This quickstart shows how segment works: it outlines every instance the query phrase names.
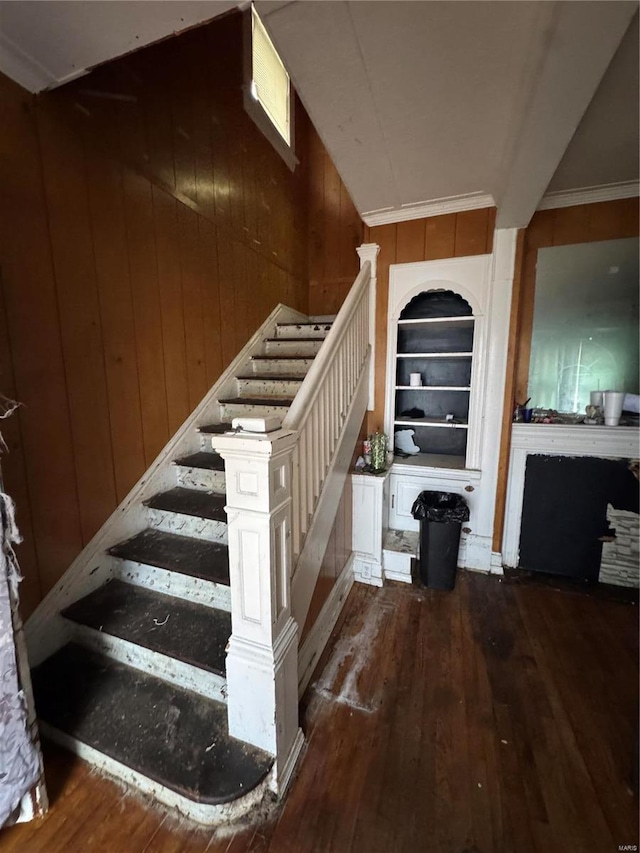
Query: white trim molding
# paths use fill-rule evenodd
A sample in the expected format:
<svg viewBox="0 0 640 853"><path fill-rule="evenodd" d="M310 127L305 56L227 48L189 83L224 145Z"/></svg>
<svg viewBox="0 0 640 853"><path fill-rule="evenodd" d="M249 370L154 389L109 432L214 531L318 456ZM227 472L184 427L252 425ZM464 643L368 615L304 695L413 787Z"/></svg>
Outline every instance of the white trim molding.
<svg viewBox="0 0 640 853"><path fill-rule="evenodd" d="M495 206L496 202L491 194L479 192L402 205L398 208L386 208L375 211L369 211L362 214L363 221L370 227L435 216Z"/></svg>
<svg viewBox="0 0 640 853"><path fill-rule="evenodd" d="M637 428L625 427L588 426L584 425L572 426L549 424L514 424L512 430L511 451L506 506L505 526L502 552L504 565L514 568L519 564L519 546L525 483L526 462L529 454L566 456L592 456L602 458L637 458L640 454L640 434Z"/></svg>
<svg viewBox="0 0 640 853"><path fill-rule="evenodd" d="M368 260L371 266L369 289L369 343L371 348L369 374L369 393L368 410L372 412L375 408L375 338L377 277L377 257L381 247L375 243L366 243L356 248L360 261L360 270Z"/></svg>
<svg viewBox="0 0 640 853"><path fill-rule="evenodd" d="M637 197L640 193L640 182L636 180L605 185L562 191L548 192L542 198L536 210L543 210L568 207L579 205Z"/></svg>

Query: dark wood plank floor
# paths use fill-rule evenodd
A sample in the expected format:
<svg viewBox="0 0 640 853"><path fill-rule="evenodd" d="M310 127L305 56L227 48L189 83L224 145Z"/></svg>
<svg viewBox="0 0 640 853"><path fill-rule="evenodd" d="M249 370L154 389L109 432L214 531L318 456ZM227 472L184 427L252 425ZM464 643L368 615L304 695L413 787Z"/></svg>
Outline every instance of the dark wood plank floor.
<svg viewBox="0 0 640 853"><path fill-rule="evenodd" d="M493 577L462 573L454 593L438 593L394 584L381 590L357 586L350 596L342 622L303 701L303 721L308 741L306 757L284 805L266 824L214 833L179 823L93 773L82 762L53 747L46 750L46 769L53 805L46 819L0 832L0 853L304 853L530 853L604 853L638 843L637 800L631 789L637 733L638 622L636 606L542 587L504 583Z"/></svg>

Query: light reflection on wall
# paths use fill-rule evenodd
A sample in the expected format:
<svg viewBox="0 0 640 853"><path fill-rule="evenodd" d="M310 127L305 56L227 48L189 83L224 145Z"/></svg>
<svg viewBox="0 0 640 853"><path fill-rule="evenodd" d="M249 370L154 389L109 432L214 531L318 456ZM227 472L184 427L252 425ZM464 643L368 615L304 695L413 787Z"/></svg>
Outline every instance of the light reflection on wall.
<svg viewBox="0 0 640 853"><path fill-rule="evenodd" d="M567 412L584 412L591 390L615 389L637 394L639 389L638 283L639 279L638 238L540 249L538 256L528 391L532 405Z"/></svg>

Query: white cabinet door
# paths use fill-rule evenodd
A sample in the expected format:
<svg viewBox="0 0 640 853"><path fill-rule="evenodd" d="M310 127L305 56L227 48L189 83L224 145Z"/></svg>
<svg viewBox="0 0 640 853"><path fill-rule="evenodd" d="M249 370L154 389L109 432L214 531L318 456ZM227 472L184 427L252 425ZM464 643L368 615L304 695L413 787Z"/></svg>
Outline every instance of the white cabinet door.
<svg viewBox="0 0 640 853"><path fill-rule="evenodd" d="M443 491L463 495L470 509L470 520L468 526L472 529L474 510L476 505L477 485L468 481L459 480L455 481L425 476L413 476L392 473L390 477L390 491L391 495L389 515L389 525L390 529L419 531L419 522L414 519L411 512L414 501L422 491ZM466 491L469 487L473 491Z"/></svg>

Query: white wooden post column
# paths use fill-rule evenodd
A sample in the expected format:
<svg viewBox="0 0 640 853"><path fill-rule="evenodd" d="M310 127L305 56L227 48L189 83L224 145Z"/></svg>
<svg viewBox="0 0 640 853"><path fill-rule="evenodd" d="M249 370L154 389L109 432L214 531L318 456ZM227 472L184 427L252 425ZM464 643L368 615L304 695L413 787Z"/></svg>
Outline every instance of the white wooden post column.
<svg viewBox="0 0 640 853"><path fill-rule="evenodd" d="M377 275L377 257L380 250L380 245L373 243L363 244L356 249L360 259L360 270L366 261L371 262L371 275L369 287L369 343L371 347L369 385L369 393L368 410L373 411L375 407L375 341L376 337L375 332L376 310Z"/></svg>
<svg viewBox="0 0 640 853"><path fill-rule="evenodd" d="M298 626L290 612L291 538L291 461L297 433L280 429L270 433L242 433L217 436L211 442L225 461L232 616L232 634L228 646L226 666L229 732L232 736L259 747L275 756L274 788L279 795L286 789L303 743L303 736L298 724Z"/></svg>

